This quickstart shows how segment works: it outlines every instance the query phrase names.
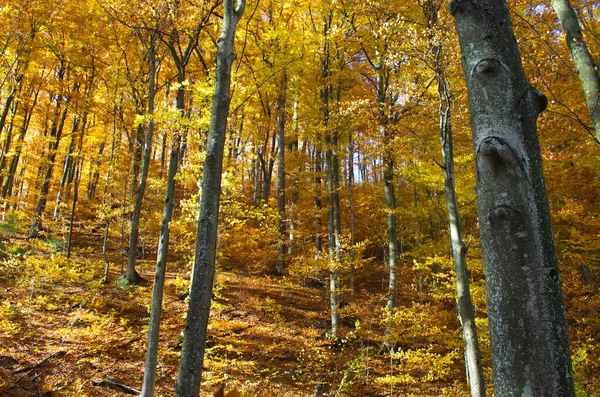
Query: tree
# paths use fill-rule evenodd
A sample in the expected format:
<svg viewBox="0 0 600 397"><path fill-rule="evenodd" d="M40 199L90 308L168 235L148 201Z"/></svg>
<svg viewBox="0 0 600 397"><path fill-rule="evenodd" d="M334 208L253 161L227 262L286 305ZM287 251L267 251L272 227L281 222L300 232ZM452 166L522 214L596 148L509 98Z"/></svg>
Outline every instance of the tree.
<svg viewBox="0 0 600 397"><path fill-rule="evenodd" d="M146 397L153 397L155 384L160 324L162 310L163 290L165 278L170 236L170 224L173 212L176 183L175 179L180 161L181 140L185 132L186 115L185 108L185 89L186 69L194 49L197 45L201 30L206 26L212 12L219 2L215 2L207 11L195 27L184 51L180 44L179 31L174 27L166 44L176 65L178 86L176 98L176 106L179 125L173 136L172 141L167 174L167 183L165 195L157 256L156 269L153 289L151 313L148 335L148 344L143 385L141 396ZM176 9L174 14L178 16L180 10Z"/></svg>
<svg viewBox="0 0 600 397"><path fill-rule="evenodd" d="M596 140L600 145L600 75L598 70L598 66L594 60L583 37L577 16L571 5L569 0L552 0L552 5L561 22L566 33L566 42L571 54L581 81L584 94L590 115L596 135Z"/></svg>
<svg viewBox="0 0 600 397"><path fill-rule="evenodd" d="M199 394L206 343L206 334L212 297L212 292L215 270L216 247L224 146L228 114L231 97L230 89L232 64L235 58L234 43L236 26L242 15L245 7L245 0L239 0L234 8L233 0L223 0L223 22L221 35L217 42L217 61L211 118L203 176L193 272L188 311L180 362L176 384L176 397L195 397Z"/></svg>
<svg viewBox="0 0 600 397"><path fill-rule="evenodd" d="M431 59L429 64L435 75L439 100L439 130L442 153L442 167L444 174L444 190L448 216L452 254L456 273L457 305L463 332L463 338L465 345L465 358L468 378L471 388L471 397L481 397L486 395L486 391L474 313L469 286L469 279L466 258L466 249L463 238L462 225L455 186L455 175L451 112L452 95L449 80L446 74L446 66L442 58L443 43L441 39L436 39L435 30L440 29L438 21L441 2L434 0L426 0L421 3L426 19L426 25L429 31L430 53Z"/></svg>
<svg viewBox="0 0 600 397"><path fill-rule="evenodd" d="M537 136L536 120L547 104L546 96L530 85L525 76L514 36L506 2L489 0L474 1L456 0L449 4L454 18L463 57L463 69L467 86L476 160L478 205L481 240L486 277L489 324L491 339L495 395L574 396L573 378L557 255L551 227L549 208L542 171L540 149Z"/></svg>

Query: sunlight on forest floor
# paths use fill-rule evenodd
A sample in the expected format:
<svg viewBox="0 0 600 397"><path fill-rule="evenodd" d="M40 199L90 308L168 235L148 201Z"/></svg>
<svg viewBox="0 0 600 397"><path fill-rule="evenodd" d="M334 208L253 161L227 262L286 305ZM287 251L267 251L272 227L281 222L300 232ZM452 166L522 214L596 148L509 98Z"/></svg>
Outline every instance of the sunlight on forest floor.
<svg viewBox="0 0 600 397"><path fill-rule="evenodd" d="M406 284L399 311L386 316L382 311L383 293L358 291L354 300L342 309L341 336L334 340L327 336L329 321L325 288L302 285L295 280L223 269L217 277L207 348L203 385L206 393L225 380L229 388L236 388L245 396L313 396L319 383L327 384L328 396L468 396L460 355L462 344L453 302L433 301ZM37 240L28 242L22 239L4 237L7 254L0 265L3 276L0 280L0 394L8 396L113 396L126 394L120 384L135 389L141 388L144 368L147 327L152 289L152 261L143 262L143 282L138 286L125 289L115 287L119 269L113 263L108 284L102 284L104 262L101 255L88 249L79 251L73 259L66 260L50 241ZM171 265L166 280L157 382L157 395L171 396L177 371L185 313L189 271L182 265ZM385 324L389 327L388 338L396 343L398 351L392 359L382 346Z"/></svg>
<svg viewBox="0 0 600 397"><path fill-rule="evenodd" d="M0 346L0 394L9 396L48 395L114 396L124 393L114 383L139 388L143 377L146 340L152 273L141 273L145 280L139 286L128 289L114 287L118 268L112 266L109 284L101 284L105 265L100 254L84 251L68 261L47 242L11 238L7 245L22 256L10 255L1 265L4 276L1 280L0 332L3 342ZM343 309L342 337L332 340L326 333L328 322L326 294L324 288L300 287L286 279L224 271L218 275L210 327L203 385L207 392L223 380L246 396L312 396L320 381L330 386L329 395L379 396L388 391L392 395L465 395L458 361L450 360L445 376L415 385L410 379L402 386L388 380L398 376L399 363L392 362L380 346L380 313L375 309L383 298L358 294L356 301ZM169 273L166 284L157 383L158 395L172 396L186 308L187 270L175 268ZM426 369L407 361L415 378L427 379ZM442 345L432 350L438 352L446 350ZM444 391L442 385L456 384ZM143 268L150 269L152 263L146 263ZM418 344L427 345L427 337Z"/></svg>

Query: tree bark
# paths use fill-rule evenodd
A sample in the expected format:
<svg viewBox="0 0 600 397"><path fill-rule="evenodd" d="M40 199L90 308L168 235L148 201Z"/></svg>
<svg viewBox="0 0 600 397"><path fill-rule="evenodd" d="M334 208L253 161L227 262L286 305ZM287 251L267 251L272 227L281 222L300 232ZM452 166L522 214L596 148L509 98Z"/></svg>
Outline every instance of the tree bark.
<svg viewBox="0 0 600 397"><path fill-rule="evenodd" d="M145 138L141 172L138 184L135 193L135 197L134 208L131 217L131 225L125 279L129 282L134 284L139 282L140 276L135 267L138 251L139 227L142 206L148 175L149 164L151 159L154 124L153 118L155 97L156 93L156 78L157 70L156 49L158 33L155 29L152 33L149 39L148 51L149 71L148 106L148 114L147 129Z"/></svg>
<svg viewBox="0 0 600 397"><path fill-rule="evenodd" d="M439 99L439 128L444 174L444 188L448 214L451 248L456 272L457 306L460 319L465 347L465 357L468 381L470 385L472 397L485 397L486 391L474 313L469 286L469 281L466 257L466 250L463 239L462 226L456 193L455 184L454 160L451 115L451 90L445 71L445 66L441 59L442 44L436 42L433 33L430 37L430 46L432 57L431 66L435 74ZM430 0L421 4L422 5L429 29L440 29L438 22L439 3L434 0Z"/></svg>
<svg viewBox="0 0 600 397"><path fill-rule="evenodd" d="M292 164L297 166L292 173L290 180L290 205L288 219L289 217L288 248L288 253L292 255L295 253L296 247L296 238L295 234L296 228L296 215L299 197L298 187L299 183L299 174L300 176L304 165L300 161L299 153L298 130L298 98L295 98L293 106L293 134L288 146L288 151L292 158Z"/></svg>
<svg viewBox="0 0 600 397"><path fill-rule="evenodd" d="M332 93L331 84L328 80L330 76L329 61L329 34L334 12L330 12L323 22L323 55L321 70L321 90L322 112L325 141L326 184L328 208L328 223L329 257L330 261L329 280L330 307L331 317L331 335L337 335L339 326L339 315L338 311L339 301L339 265L341 258L341 246L340 242L341 232L341 223L338 188L339 184L339 163L337 154L338 146L337 134L331 131L329 124L329 104Z"/></svg>
<svg viewBox="0 0 600 397"><path fill-rule="evenodd" d="M199 393L206 345L206 332L208 324L215 270L216 247L223 159L227 120L231 96L230 90L231 74L231 67L235 58L234 47L235 28L245 8L245 0L239 0L234 9L233 0L223 0L224 7L222 32L217 44L217 62L211 119L204 167L194 263L189 305L179 368L176 384L176 397L197 397Z"/></svg>
<svg viewBox="0 0 600 397"><path fill-rule="evenodd" d="M349 234L350 256L349 282L350 300L353 300L353 296L355 291L355 262L356 256L353 247L355 244L354 211L354 199L353 195L354 179L354 143L351 130L348 133L348 145L347 149L348 153L347 170L347 180L349 220Z"/></svg>
<svg viewBox="0 0 600 397"><path fill-rule="evenodd" d="M463 239L462 228L455 188L455 179L451 122L450 95L449 84L439 66L436 72L438 83L438 92L440 99L440 137L441 141L445 183L444 187L448 214L452 253L456 272L457 304L465 345L466 364L472 397L482 397L486 395L485 382L481 361L481 356L478 339L474 313L469 286L468 270L466 260L466 250Z"/></svg>
<svg viewBox="0 0 600 397"><path fill-rule="evenodd" d="M28 238L35 238L41 230L42 226L42 217L45 210L49 191L59 143L61 138L66 117L67 117L67 100L63 100L59 94L56 94L56 103L53 117L51 122L50 135L50 141L48 145L45 162L40 169L43 174L43 179L38 200L30 229L28 234ZM59 80L62 81L66 73L64 66L62 63L57 72Z"/></svg>
<svg viewBox="0 0 600 397"><path fill-rule="evenodd" d="M285 124L286 120L285 113L286 100L287 78L286 70L283 69L280 84L280 91L277 100L278 141L278 169L277 198L279 218L279 222L278 229L280 241L278 249L278 256L275 270L276 274L281 275L285 267L286 259L287 246L286 242L288 238L287 231L286 211L285 182L286 177L285 168Z"/></svg>
<svg viewBox="0 0 600 397"><path fill-rule="evenodd" d="M489 324L491 340L495 396L574 396L574 386L558 262L552 231L549 208L542 170L536 123L539 113L546 108L547 98L530 85L524 74L506 2L494 0L455 0L450 5L462 50L463 68L467 86L476 160L478 205L481 240L486 277Z"/></svg>
<svg viewBox="0 0 600 397"><path fill-rule="evenodd" d="M171 146L167 175L167 182L158 249L149 328L148 335L148 343L142 391L140 397L153 397L155 393L155 384L159 336L164 284L168 254L170 231L170 224L175 203L176 176L181 160L180 154L182 138L185 134L186 130L182 122L175 132ZM184 53L181 52L181 48L174 43L174 39L167 44L178 71L178 87L176 99L176 106L180 123L185 118L189 118L190 113L185 111L185 88L186 68L193 50L197 43L198 36L203 25L203 21L200 21L196 29L195 34L190 40ZM179 34L175 29L171 35Z"/></svg>
<svg viewBox="0 0 600 397"><path fill-rule="evenodd" d="M583 37L577 16L571 5L569 0L552 0L552 5L566 33L566 42L570 51L582 84L583 91L596 135L596 140L600 145L600 76L597 65L592 56Z"/></svg>
<svg viewBox="0 0 600 397"><path fill-rule="evenodd" d="M75 149L75 141L76 135L79 129L80 121L79 116L74 116L72 123L71 135L67 154L65 158L62 175L59 183L53 216L53 220L56 221L58 218L60 212L59 208L62 201L63 192L69 175L72 171L72 167L74 166L74 161L73 157Z"/></svg>
<svg viewBox="0 0 600 397"><path fill-rule="evenodd" d="M380 61L376 69L377 74L376 79L377 87L378 119L380 135L384 143L383 168L384 170L384 193L386 204L386 213L388 244L388 269L389 275L387 308L394 308L398 307L397 265L396 261L398 252L397 245L396 206L396 202L394 188L394 167L393 152L391 146L391 134L388 128L388 119L386 109L386 79L384 67Z"/></svg>
<svg viewBox="0 0 600 397"><path fill-rule="evenodd" d="M35 107L37 103L38 95L39 91L35 91L33 100L30 105L25 105L23 112L23 120L16 140L14 144L15 147L15 151L9 164L8 171L2 190L2 198L6 198L12 195L15 177L23 146L26 133Z"/></svg>

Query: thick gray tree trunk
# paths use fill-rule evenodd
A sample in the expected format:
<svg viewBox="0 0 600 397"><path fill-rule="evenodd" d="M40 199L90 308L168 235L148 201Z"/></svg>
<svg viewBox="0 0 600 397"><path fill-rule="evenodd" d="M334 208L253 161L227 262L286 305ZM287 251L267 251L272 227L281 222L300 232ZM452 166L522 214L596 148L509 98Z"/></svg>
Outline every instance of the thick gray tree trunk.
<svg viewBox="0 0 600 397"><path fill-rule="evenodd" d="M287 78L286 70L283 69L279 88L280 90L277 100L278 142L278 167L277 198L279 218L279 222L278 229L280 241L278 249L278 256L275 270L276 274L282 275L285 267L286 260L287 246L286 242L288 238L287 231L286 211L285 182L286 177L285 168L285 125L286 121L285 112L286 100Z"/></svg>
<svg viewBox="0 0 600 397"><path fill-rule="evenodd" d="M455 0L450 4L463 55L463 69L467 85L476 159L478 205L481 240L486 277L489 324L491 338L495 396L574 396L574 386L559 269L543 175L536 123L539 113L545 109L548 100L543 94L529 85L523 70L506 2L495 0Z"/></svg>
<svg viewBox="0 0 600 397"><path fill-rule="evenodd" d="M596 140L600 145L600 75L598 70L598 66L595 62L584 40L577 16L571 5L569 0L552 0L552 5L563 26L566 33L566 42L570 51L580 79L590 115L596 135Z"/></svg>
<svg viewBox="0 0 600 397"><path fill-rule="evenodd" d="M222 168L227 120L231 97L230 88L232 64L235 58L234 47L235 28L245 8L245 0L239 0L234 9L233 0L223 0L224 5L222 33L217 43L217 64L207 150L204 166L195 255L189 305L179 368L176 384L176 397L198 397L202 375L210 308L215 270L216 247L221 186Z"/></svg>

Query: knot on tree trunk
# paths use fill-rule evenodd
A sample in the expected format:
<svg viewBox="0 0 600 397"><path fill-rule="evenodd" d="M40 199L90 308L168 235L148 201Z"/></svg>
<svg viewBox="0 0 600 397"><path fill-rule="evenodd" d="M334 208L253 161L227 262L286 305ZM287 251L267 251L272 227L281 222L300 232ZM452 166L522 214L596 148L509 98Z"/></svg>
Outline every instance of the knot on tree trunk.
<svg viewBox="0 0 600 397"><path fill-rule="evenodd" d="M525 100L525 104L520 104L526 106L534 116L536 118L543 111L547 108L548 102L546 95L534 87L529 87L525 94L521 99L521 102Z"/></svg>
<svg viewBox="0 0 600 397"><path fill-rule="evenodd" d="M503 139L496 137L488 137L479 145L479 153L486 159L496 166L505 165L513 163L517 161L517 156L511 147Z"/></svg>

